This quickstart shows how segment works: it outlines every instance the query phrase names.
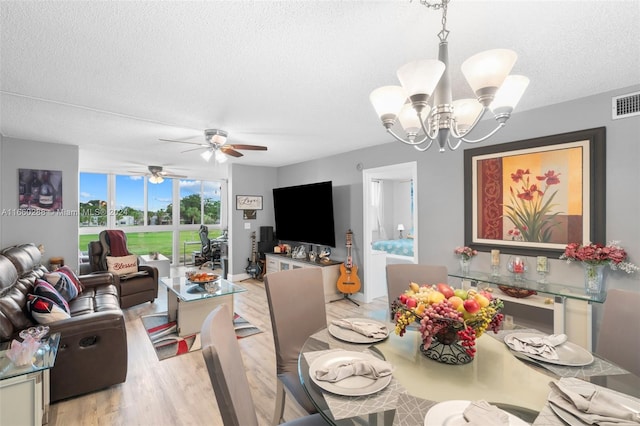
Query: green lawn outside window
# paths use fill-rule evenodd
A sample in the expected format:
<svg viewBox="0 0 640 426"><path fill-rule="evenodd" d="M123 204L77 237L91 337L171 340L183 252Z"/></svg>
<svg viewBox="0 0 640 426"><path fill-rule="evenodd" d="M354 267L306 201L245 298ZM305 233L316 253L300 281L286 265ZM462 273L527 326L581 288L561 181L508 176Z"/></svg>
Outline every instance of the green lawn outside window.
<svg viewBox="0 0 640 426"><path fill-rule="evenodd" d="M149 254L157 251L172 260L172 231L160 231L158 232L127 232L127 246L130 252L137 255ZM184 241L200 241L199 235L197 230L180 231L180 242L179 246L180 252L180 262L185 259L184 246ZM89 241L98 241L98 234L90 234L88 235L80 235L79 240L79 250L87 253ZM187 259L190 262L192 252L201 250L198 245L186 245ZM221 231L217 229L210 229L209 234L209 238L215 238L221 235Z"/></svg>

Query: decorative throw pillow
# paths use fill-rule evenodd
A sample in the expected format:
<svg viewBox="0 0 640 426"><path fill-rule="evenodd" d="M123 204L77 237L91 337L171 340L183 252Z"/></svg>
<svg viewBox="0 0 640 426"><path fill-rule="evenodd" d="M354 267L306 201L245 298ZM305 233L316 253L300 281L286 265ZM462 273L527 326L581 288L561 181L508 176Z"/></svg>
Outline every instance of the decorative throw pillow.
<svg viewBox="0 0 640 426"><path fill-rule="evenodd" d="M40 324L46 324L65 319L70 318L70 314L51 300L45 297L33 294L29 294L28 297L27 306L34 320Z"/></svg>
<svg viewBox="0 0 640 426"><path fill-rule="evenodd" d="M70 309L68 304L65 298L50 284L46 281L37 278L33 291L34 295L43 297L53 302L61 308L67 313L70 314Z"/></svg>
<svg viewBox="0 0 640 426"><path fill-rule="evenodd" d="M77 289L78 294L82 293L83 289L84 291L84 287L82 284L80 280L73 270L67 266L62 266L55 271L66 275L71 281L75 286Z"/></svg>
<svg viewBox="0 0 640 426"><path fill-rule="evenodd" d="M118 275L122 275L137 272L138 270L137 255L130 255L128 256L115 257L111 256L106 256L108 271Z"/></svg>
<svg viewBox="0 0 640 426"><path fill-rule="evenodd" d="M45 280L51 284L62 296L68 302L72 300L78 296L78 289L67 275L58 271L50 273L45 273L44 276Z"/></svg>

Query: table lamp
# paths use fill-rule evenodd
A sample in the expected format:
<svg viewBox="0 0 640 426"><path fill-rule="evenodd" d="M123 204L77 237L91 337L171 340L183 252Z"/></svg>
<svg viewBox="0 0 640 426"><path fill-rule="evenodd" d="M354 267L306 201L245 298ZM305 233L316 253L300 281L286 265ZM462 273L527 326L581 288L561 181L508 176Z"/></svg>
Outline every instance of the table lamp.
<svg viewBox="0 0 640 426"><path fill-rule="evenodd" d="M397 229L399 232L399 239L402 239L403 237L404 225L402 224L398 224Z"/></svg>

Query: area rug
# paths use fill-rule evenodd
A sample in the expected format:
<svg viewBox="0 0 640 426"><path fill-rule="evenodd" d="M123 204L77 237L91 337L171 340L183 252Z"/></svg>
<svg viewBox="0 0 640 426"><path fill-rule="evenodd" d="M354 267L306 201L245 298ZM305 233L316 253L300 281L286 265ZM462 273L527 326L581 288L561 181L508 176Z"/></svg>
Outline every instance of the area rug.
<svg viewBox="0 0 640 426"><path fill-rule="evenodd" d="M158 359L162 360L176 356L199 350L201 349L200 333L180 337L177 333L177 326L175 321L169 322L166 312L157 314L142 316L141 320L155 350ZM261 332L260 328L254 326L241 316L234 312L234 326L238 340Z"/></svg>

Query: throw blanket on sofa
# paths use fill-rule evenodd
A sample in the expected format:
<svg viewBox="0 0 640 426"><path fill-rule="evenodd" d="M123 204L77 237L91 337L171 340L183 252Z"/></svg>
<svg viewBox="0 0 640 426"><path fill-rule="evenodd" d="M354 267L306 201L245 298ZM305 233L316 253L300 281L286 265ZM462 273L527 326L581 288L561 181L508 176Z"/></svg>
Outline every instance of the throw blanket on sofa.
<svg viewBox="0 0 640 426"><path fill-rule="evenodd" d="M106 230L111 256L118 257L130 255L126 245L126 237L123 231L119 230Z"/></svg>

